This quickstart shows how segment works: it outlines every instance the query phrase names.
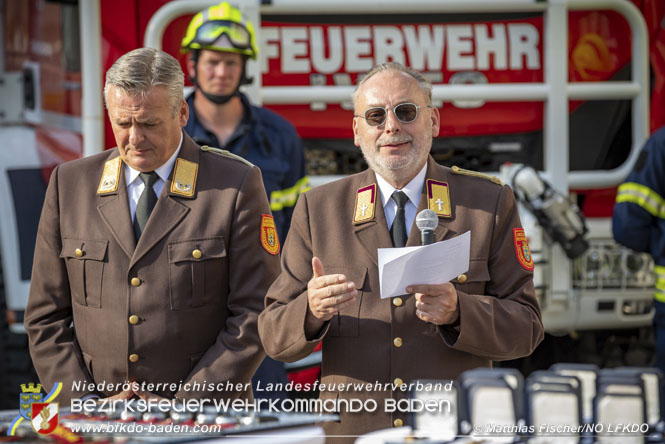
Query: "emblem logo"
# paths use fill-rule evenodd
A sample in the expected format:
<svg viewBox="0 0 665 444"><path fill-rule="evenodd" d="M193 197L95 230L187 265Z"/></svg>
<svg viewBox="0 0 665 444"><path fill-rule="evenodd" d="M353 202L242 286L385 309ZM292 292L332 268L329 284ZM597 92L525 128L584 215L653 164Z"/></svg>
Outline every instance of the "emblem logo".
<svg viewBox="0 0 665 444"><path fill-rule="evenodd" d="M41 392L42 386L39 384L30 383L26 386L25 384L21 384L21 392L19 396L20 400L19 407L20 405L19 412L22 417L27 420L31 420L31 405L36 402L43 402L43 397Z"/></svg>
<svg viewBox="0 0 665 444"><path fill-rule="evenodd" d="M191 184L183 184L179 182L176 182L175 185L176 189L181 190L179 191L187 192L191 190Z"/></svg>
<svg viewBox="0 0 665 444"><path fill-rule="evenodd" d="M277 255L279 253L280 247L278 236L275 225L273 216L263 214L261 221L261 243L264 249L269 253L273 255Z"/></svg>
<svg viewBox="0 0 665 444"><path fill-rule="evenodd" d="M534 264L533 260L525 233L523 228L513 228L514 236L514 242L516 253L517 258L522 267L531 272L534 268Z"/></svg>
<svg viewBox="0 0 665 444"><path fill-rule="evenodd" d="M41 434L49 434L53 432L58 425L58 411L59 403L32 402L32 416L31 423L34 431Z"/></svg>
<svg viewBox="0 0 665 444"><path fill-rule="evenodd" d="M7 431L7 436L15 436L18 426L25 420L30 421L34 429L40 433L52 433L55 429L62 430L58 425L58 404L52 402L59 394L62 390L63 384L58 381L47 395L43 397L41 392L42 386L39 384L30 383L27 385L21 383L21 388L22 392L19 397L19 414L14 418ZM40 404L48 405L48 411L44 411L44 407L39 407L35 410L33 407ZM38 423L32 422L40 417L41 414L42 421ZM56 426L51 426L54 421Z"/></svg>

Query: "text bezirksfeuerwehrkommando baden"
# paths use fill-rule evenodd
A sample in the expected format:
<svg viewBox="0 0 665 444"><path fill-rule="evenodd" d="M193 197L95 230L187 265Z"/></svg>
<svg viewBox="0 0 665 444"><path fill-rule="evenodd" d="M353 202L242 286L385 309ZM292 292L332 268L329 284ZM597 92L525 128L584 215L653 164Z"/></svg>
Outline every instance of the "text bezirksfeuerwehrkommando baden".
<svg viewBox="0 0 665 444"><path fill-rule="evenodd" d="M428 400L386 398L382 400L350 398L340 399L336 398L328 399L269 399L261 398L251 401L247 399L211 399L207 398L182 400L159 398L133 398L129 400L123 400L106 398L102 400L88 399L72 399L70 403L71 413L94 413L98 414L124 412L143 413L147 412L196 413L204 412L207 408L214 408L217 413L233 411L258 411L306 413L375 412L382 408L384 412L417 413L424 412L449 414L451 410L451 404L449 400L426 399Z"/></svg>
<svg viewBox="0 0 665 444"><path fill-rule="evenodd" d="M145 391L153 393L174 392L245 392L252 388L251 383L234 383L230 381L220 382L199 381L172 383L132 382L128 381L112 383L104 382L90 382L85 380L72 382L72 392L88 392L113 393L130 390L137 391ZM449 391L452 387L452 381L445 382L425 383L419 381L415 381L398 385L393 383L382 383L378 381L371 383L362 382L348 383L337 383L325 384L318 381L311 383L275 383L263 384L259 380L254 392L310 391L329 392L369 392L392 391Z"/></svg>

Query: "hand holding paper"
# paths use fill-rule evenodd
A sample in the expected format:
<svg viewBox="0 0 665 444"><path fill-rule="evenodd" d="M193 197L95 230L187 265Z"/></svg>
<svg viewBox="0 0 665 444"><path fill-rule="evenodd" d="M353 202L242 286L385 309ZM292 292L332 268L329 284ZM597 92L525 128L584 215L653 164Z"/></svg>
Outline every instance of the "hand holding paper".
<svg viewBox="0 0 665 444"><path fill-rule="evenodd" d="M432 323L436 325L451 324L455 322L459 317L459 309L457 292L454 286L449 282L441 284L423 284L407 287L407 292L415 294L416 302L416 316L426 322Z"/></svg>
<svg viewBox="0 0 665 444"><path fill-rule="evenodd" d="M378 249L378 258L381 298L386 298L406 294L406 287L427 284L443 284L468 271L470 250L470 231L459 236L444 241L421 247L414 247Z"/></svg>

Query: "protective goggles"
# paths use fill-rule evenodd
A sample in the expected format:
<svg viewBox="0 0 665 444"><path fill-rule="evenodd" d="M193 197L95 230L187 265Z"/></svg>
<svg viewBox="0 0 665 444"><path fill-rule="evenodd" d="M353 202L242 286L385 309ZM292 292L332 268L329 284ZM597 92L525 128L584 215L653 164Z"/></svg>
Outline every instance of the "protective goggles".
<svg viewBox="0 0 665 444"><path fill-rule="evenodd" d="M226 34L234 47L238 49L246 49L251 47L251 36L248 30L242 25L236 22L225 20L214 20L205 23L197 29L194 41L203 46L208 46L213 45L222 34Z"/></svg>
<svg viewBox="0 0 665 444"><path fill-rule="evenodd" d="M393 107L392 110L396 118L403 123L412 123L418 116L418 110L422 107L412 103L402 103ZM378 126L383 124L386 120L389 108L379 107L374 107L365 111L364 115L353 115L356 117L363 117L369 126ZM431 105L427 105L426 108L431 108Z"/></svg>

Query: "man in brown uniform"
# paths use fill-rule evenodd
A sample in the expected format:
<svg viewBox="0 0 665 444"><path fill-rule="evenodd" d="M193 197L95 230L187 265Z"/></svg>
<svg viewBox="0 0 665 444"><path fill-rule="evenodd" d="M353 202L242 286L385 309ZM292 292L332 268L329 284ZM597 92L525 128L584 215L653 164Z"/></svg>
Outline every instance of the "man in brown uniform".
<svg viewBox="0 0 665 444"><path fill-rule="evenodd" d="M118 148L58 166L52 174L38 230L30 294L25 320L33 360L42 384L49 388L58 381L64 383L59 402L86 395L126 397L141 396L224 398L251 397L250 379L264 356L255 324L268 287L279 272L279 246L259 170L241 158L196 145L183 131L189 110L183 98L184 75L177 61L166 53L146 48L133 51L121 57L106 74L105 99ZM127 381L154 384L124 391L121 385ZM94 390L77 382L95 383Z"/></svg>
<svg viewBox="0 0 665 444"><path fill-rule="evenodd" d="M315 189L300 197L283 252L282 272L266 296L266 308L259 318L259 330L266 352L277 360L293 361L308 355L319 342L323 341L321 398L377 400L376 412L341 413L341 422L324 424L328 435L359 435L369 431L404 424L408 413L383 411L385 398L402 399L409 395L400 387L416 379L453 379L467 369L492 366L490 361L512 359L530 354L543 338L543 327L532 279L532 262L511 189L484 175L438 165L428 154L440 125L438 109L431 107L431 84L416 72L393 62L373 68L359 84L354 95L355 116L353 123L356 145L360 146L371 169ZM439 215L436 242L471 231L469 271L452 282L436 285L411 285L402 297L380 299L376 248L419 245L420 233L413 223L416 213L429 207ZM355 390L349 383L373 384L372 390Z"/></svg>

